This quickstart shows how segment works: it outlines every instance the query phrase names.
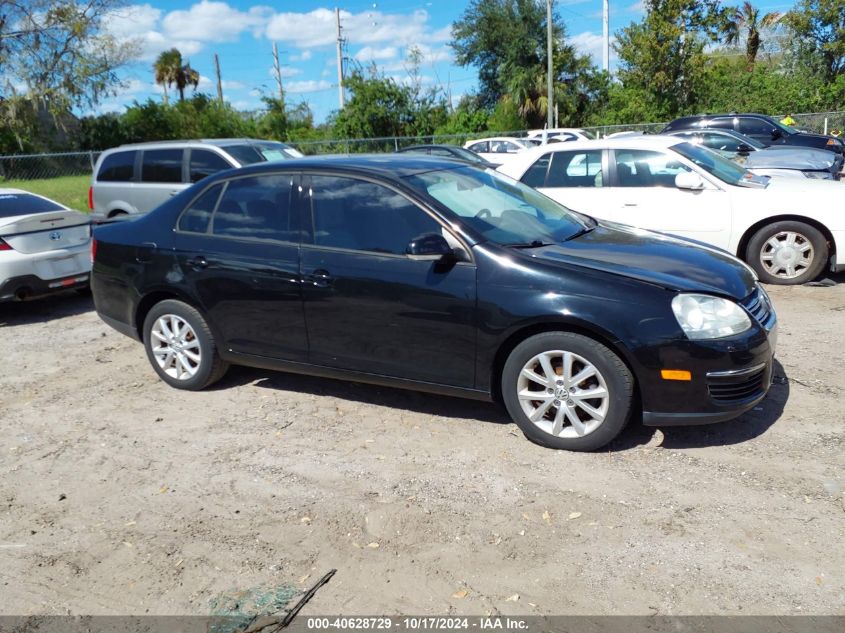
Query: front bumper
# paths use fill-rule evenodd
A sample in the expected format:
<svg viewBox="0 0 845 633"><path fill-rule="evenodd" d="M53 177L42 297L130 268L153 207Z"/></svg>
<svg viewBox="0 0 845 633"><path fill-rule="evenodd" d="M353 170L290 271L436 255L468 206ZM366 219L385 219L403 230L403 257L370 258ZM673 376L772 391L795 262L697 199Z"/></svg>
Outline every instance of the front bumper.
<svg viewBox="0 0 845 633"><path fill-rule="evenodd" d="M639 378L643 407L643 424L650 426L693 425L722 422L735 418L752 408L765 398L772 383L778 330L776 316L766 300L764 305L756 298L742 302L753 318L754 325L748 332L733 337L708 341L688 341L656 350L655 365L643 371ZM660 376L660 368L688 370L693 378L688 381L663 380Z"/></svg>

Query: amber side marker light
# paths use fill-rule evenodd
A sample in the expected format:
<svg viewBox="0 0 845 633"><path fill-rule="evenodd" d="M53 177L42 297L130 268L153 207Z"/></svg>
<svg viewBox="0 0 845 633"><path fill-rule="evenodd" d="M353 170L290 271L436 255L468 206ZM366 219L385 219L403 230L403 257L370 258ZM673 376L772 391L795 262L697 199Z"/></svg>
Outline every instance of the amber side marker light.
<svg viewBox="0 0 845 633"><path fill-rule="evenodd" d="M691 372L684 370L678 370L663 369L661 372L661 376L664 380L687 381L691 381Z"/></svg>

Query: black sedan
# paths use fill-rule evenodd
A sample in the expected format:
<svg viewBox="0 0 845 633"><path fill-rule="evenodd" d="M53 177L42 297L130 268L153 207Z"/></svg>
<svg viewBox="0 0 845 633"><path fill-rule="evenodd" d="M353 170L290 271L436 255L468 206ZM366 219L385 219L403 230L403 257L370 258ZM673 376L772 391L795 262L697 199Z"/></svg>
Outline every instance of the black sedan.
<svg viewBox="0 0 845 633"><path fill-rule="evenodd" d="M429 155L437 157L450 158L463 161L481 167L494 169L500 165L486 160L474 152L466 148L449 145L431 144L426 145L418 145L410 146L397 150L397 153L409 153Z"/></svg>
<svg viewBox="0 0 845 633"><path fill-rule="evenodd" d="M199 390L218 380L233 363L502 402L529 439L553 448L595 450L619 435L636 406L648 425L694 424L732 419L765 398L771 379L777 317L749 268L728 254L674 238L593 219L568 210L530 188L496 173L428 156L312 157L222 172L201 181L142 218L96 229L92 285L98 315L118 331L143 341L151 365L163 381L176 388Z"/></svg>

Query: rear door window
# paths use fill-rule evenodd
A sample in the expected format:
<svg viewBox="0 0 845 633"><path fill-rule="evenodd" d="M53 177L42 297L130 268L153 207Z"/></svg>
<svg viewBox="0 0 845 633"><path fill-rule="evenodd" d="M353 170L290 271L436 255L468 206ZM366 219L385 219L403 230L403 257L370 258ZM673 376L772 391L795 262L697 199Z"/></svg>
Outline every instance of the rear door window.
<svg viewBox="0 0 845 633"><path fill-rule="evenodd" d="M551 154L549 153L540 157L525 173L521 178L521 182L532 187L541 187L545 186L546 176L551 159Z"/></svg>
<svg viewBox="0 0 845 633"><path fill-rule="evenodd" d="M707 127L722 129L735 130L735 121L733 117L722 117L710 120L706 126Z"/></svg>
<svg viewBox="0 0 845 633"><path fill-rule="evenodd" d="M206 233L214 210L223 188L221 183L210 188L193 201L191 205L184 211L179 220L178 225L178 230L183 231L201 233Z"/></svg>
<svg viewBox="0 0 845 633"><path fill-rule="evenodd" d="M486 140L481 142L478 142L471 145L468 149L474 152L479 153L487 153L489 148L489 144Z"/></svg>
<svg viewBox="0 0 845 633"><path fill-rule="evenodd" d="M702 136L702 144L706 147L713 149L729 152L739 152L739 148L740 144L739 140L733 137L721 134L703 133Z"/></svg>
<svg viewBox="0 0 845 633"><path fill-rule="evenodd" d="M146 150L143 152L141 181L148 183L182 183L182 166L184 149L173 149Z"/></svg>
<svg viewBox="0 0 845 633"><path fill-rule="evenodd" d="M133 180L134 172L134 167L137 151L123 151L121 152L115 152L106 156L103 160L96 179L100 182L128 182Z"/></svg>
<svg viewBox="0 0 845 633"><path fill-rule="evenodd" d="M189 165L189 173L190 181L194 183L208 176L223 170L232 168L232 165L217 153L208 150L198 149L192 149L190 154Z"/></svg>
<svg viewBox="0 0 845 633"><path fill-rule="evenodd" d="M237 238L278 240L279 241L299 242L299 223L291 204L292 178L291 174L267 174L235 179L229 181L213 215L212 233L217 236Z"/></svg>
<svg viewBox="0 0 845 633"><path fill-rule="evenodd" d="M554 152L546 183L547 187L603 187L602 162L602 150L593 150L589 151Z"/></svg>

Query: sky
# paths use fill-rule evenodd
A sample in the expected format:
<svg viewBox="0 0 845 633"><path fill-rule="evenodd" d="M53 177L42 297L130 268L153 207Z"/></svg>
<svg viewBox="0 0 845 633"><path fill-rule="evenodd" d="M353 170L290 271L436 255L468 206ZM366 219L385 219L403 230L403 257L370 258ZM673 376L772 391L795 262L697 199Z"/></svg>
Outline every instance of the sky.
<svg viewBox="0 0 845 633"><path fill-rule="evenodd" d="M422 53L421 75L423 84L441 87L455 101L478 86L476 68L456 66L450 46L450 26L465 11L469 0L385 0L378 2L358 0L338 0L337 5L314 0L198 0L151 0L124 6L107 19L106 29L119 38L137 38L141 47L141 60L120 71L125 84L120 94L101 103L97 112L121 111L135 100L161 99L161 88L154 84L152 64L158 53L175 46L201 75L199 91L216 95L214 53L219 57L225 99L239 110L261 109L261 96L278 94L273 69L272 45L277 42L283 83L288 103L308 102L318 123L338 108L335 5L340 8L345 57L366 66L373 62L386 74L401 82L408 82L407 52L415 45ZM595 62L601 65L602 0L554 0L555 10L565 22L569 39L580 51L593 55ZM636 0L610 1L610 33L642 17L642 3Z"/></svg>

